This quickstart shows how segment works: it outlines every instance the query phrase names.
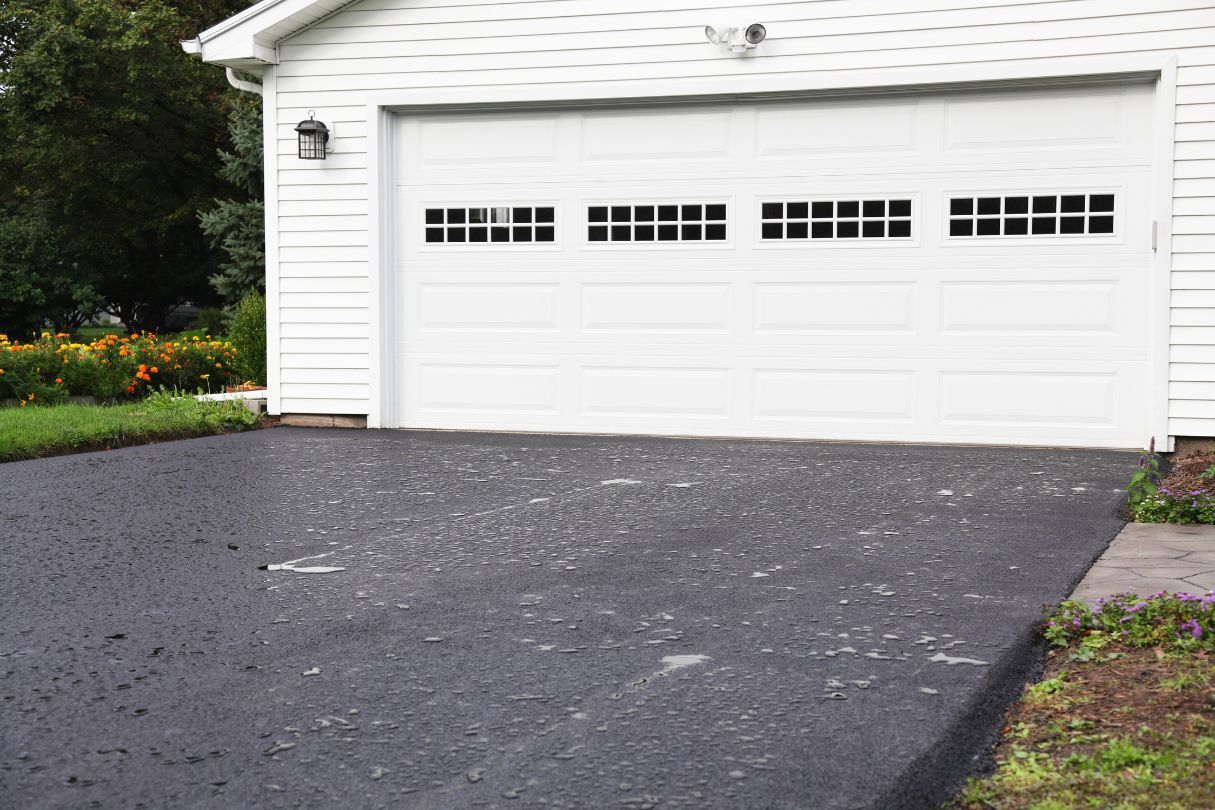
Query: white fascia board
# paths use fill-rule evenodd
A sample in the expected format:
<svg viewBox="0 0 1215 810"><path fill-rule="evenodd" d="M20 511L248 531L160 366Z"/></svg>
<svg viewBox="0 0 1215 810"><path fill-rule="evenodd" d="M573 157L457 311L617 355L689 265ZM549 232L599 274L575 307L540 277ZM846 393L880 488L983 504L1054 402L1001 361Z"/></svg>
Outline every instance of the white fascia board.
<svg viewBox="0 0 1215 810"><path fill-rule="evenodd" d="M330 6L313 0L263 0L257 4L203 32L195 39L181 42L185 52L199 55L205 62L244 69L257 66L277 64L277 46L282 36L269 33L272 29L283 30L282 26L298 31L330 13Z"/></svg>

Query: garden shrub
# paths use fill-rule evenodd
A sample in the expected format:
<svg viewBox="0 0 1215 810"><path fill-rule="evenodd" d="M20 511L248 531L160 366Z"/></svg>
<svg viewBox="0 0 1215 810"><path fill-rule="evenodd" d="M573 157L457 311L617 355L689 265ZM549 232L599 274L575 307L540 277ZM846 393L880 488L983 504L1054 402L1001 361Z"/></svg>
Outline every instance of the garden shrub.
<svg viewBox="0 0 1215 810"><path fill-rule="evenodd" d="M1095 650L1116 643L1131 647L1172 647L1184 650L1191 649L1215 650L1215 592L1200 596L1184 593L1168 594L1162 591L1142 599L1133 593L1124 593L1099 600L1095 610L1080 601L1066 601L1048 618L1043 634L1054 645L1063 647L1078 642L1085 648Z"/></svg>
<svg viewBox="0 0 1215 810"><path fill-rule="evenodd" d="M164 340L147 333L123 337L109 335L89 343L73 342L70 335L43 333L39 340L28 343L13 342L0 334L0 399L17 399L23 404L56 404L71 396L90 396L105 400L141 398L153 390L167 388L190 392L221 390L235 379L236 349L227 342L215 340Z"/></svg>
<svg viewBox="0 0 1215 810"><path fill-rule="evenodd" d="M230 316L224 309L216 307L201 308L189 328L189 335L192 336L196 334L200 337L218 336L226 333Z"/></svg>
<svg viewBox="0 0 1215 810"><path fill-rule="evenodd" d="M255 291L245 296L235 307L229 329L229 338L236 349L238 361L237 368L243 380L252 382L258 385L266 385L266 300L259 292Z"/></svg>

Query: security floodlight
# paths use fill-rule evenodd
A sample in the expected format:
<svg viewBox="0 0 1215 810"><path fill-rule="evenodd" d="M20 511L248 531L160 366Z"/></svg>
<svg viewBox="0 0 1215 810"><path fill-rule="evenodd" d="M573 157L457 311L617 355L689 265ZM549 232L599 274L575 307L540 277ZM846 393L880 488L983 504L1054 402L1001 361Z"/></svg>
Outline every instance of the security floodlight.
<svg viewBox="0 0 1215 810"><path fill-rule="evenodd" d="M761 23L754 23L744 29L737 27L717 28L713 26L706 26L704 30L705 37L711 44L723 47L730 52L739 53L754 49L767 38L767 28Z"/></svg>
<svg viewBox="0 0 1215 810"><path fill-rule="evenodd" d="M767 34L766 27L762 24L758 23L754 23L747 28L745 34L745 41L753 47L763 42L766 38Z"/></svg>

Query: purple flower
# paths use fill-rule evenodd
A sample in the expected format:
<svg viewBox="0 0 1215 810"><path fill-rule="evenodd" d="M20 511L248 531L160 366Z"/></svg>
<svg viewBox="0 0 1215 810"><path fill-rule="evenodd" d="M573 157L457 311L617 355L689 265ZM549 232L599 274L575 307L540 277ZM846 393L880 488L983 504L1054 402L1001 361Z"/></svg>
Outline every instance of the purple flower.
<svg viewBox="0 0 1215 810"><path fill-rule="evenodd" d="M1203 635L1203 631L1197 620L1192 619L1181 624L1180 629L1182 631L1186 631L1188 630L1194 639L1200 639Z"/></svg>

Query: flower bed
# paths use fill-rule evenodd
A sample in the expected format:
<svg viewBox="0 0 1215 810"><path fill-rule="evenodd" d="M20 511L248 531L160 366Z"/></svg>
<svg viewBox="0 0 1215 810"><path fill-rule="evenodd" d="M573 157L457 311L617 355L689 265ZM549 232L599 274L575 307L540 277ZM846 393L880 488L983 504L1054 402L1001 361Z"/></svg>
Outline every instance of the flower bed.
<svg viewBox="0 0 1215 810"><path fill-rule="evenodd" d="M236 351L229 342L197 338L165 340L148 333L126 336L109 335L87 343L72 342L70 335L44 333L39 340L27 343L15 342L0 334L0 399L14 399L23 406L34 404L59 404L74 396L91 397L106 401L142 398L152 391L164 388L186 391L220 391L237 381L234 369Z"/></svg>

